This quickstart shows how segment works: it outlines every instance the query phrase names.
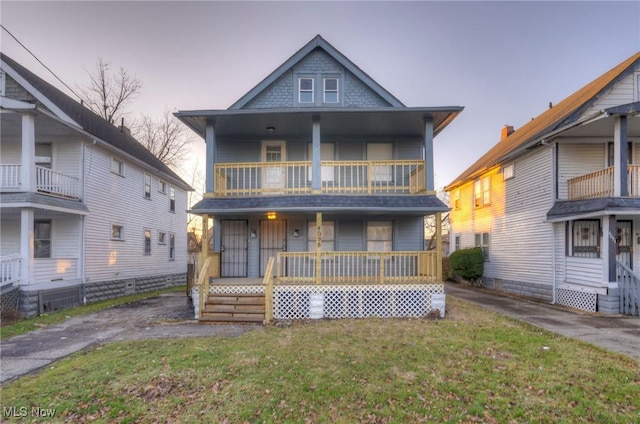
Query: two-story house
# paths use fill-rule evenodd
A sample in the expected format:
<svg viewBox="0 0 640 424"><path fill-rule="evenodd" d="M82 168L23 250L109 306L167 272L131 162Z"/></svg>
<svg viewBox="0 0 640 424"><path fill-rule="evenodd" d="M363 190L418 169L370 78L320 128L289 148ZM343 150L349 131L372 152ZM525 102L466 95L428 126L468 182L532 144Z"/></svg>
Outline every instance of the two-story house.
<svg viewBox="0 0 640 424"><path fill-rule="evenodd" d="M214 235L210 243L221 279L207 292L237 290L224 285L233 278L269 278L269 258L275 258L274 318L308 318L310 293L324 297L323 316L339 317L354 316L422 315L430 311L431 293L444 293L440 274L440 250L425 253L424 216L440 214L449 209L434 195L433 140L461 111L462 107L407 107L320 36L316 36L228 109L180 111L175 115L206 141L206 192L203 199L191 211L213 221ZM234 318L231 314L218 314L221 319Z"/></svg>
<svg viewBox="0 0 640 424"><path fill-rule="evenodd" d="M586 310L637 315L640 295L640 278L637 269L640 262L640 84L640 53L637 53L579 90L514 131L512 127L503 128L501 140L475 163L446 187L451 199L451 245L454 250L480 245L485 253L484 280L487 286L502 291L540 298L551 302Z"/></svg>
<svg viewBox="0 0 640 424"><path fill-rule="evenodd" d="M22 314L32 315L78 304L184 283L186 276L186 227L187 191L191 189L179 176L155 157L123 129L117 128L10 58L2 54L0 78L1 155L0 160L0 254L1 258L0 279L3 295L3 309L19 304Z"/></svg>

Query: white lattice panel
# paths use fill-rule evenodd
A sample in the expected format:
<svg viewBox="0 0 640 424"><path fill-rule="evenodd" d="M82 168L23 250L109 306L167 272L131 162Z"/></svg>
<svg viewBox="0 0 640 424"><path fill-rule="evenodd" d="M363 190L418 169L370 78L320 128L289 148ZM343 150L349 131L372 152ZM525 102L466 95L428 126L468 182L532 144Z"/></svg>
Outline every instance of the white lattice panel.
<svg viewBox="0 0 640 424"><path fill-rule="evenodd" d="M273 296L273 308L274 318L286 320L305 319L310 318L311 304L311 295L323 294L322 317L327 318L400 317L424 317L432 311L432 304L431 299L433 294L444 294L444 285L440 284L426 285L418 285L308 285L297 285L275 286Z"/></svg>
<svg viewBox="0 0 640 424"><path fill-rule="evenodd" d="M209 294L264 294L265 290L264 285L214 285L209 288Z"/></svg>
<svg viewBox="0 0 640 424"><path fill-rule="evenodd" d="M558 288L556 292L556 302L559 304L581 310L592 312L596 312L597 294L595 293L590 293L566 289Z"/></svg>

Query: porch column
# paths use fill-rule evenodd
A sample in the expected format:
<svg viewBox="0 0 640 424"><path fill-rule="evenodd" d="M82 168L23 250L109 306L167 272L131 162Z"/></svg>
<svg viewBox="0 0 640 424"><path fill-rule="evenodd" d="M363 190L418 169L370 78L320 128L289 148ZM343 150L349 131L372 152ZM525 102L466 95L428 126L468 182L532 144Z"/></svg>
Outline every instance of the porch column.
<svg viewBox="0 0 640 424"><path fill-rule="evenodd" d="M425 117L424 124L425 122L424 151L425 155L424 159L425 175L425 188L427 192L435 192L434 173L434 163L433 140L433 123L431 117Z"/></svg>
<svg viewBox="0 0 640 424"><path fill-rule="evenodd" d="M628 176L627 171L628 157L628 151L627 147L628 143L627 134L627 118L626 115L616 116L614 122L614 197L621 197L628 196Z"/></svg>
<svg viewBox="0 0 640 424"><path fill-rule="evenodd" d="M202 233L201 242L202 246L201 251L203 261L206 259L209 253L209 240L208 233L209 215L205 213L202 217Z"/></svg>
<svg viewBox="0 0 640 424"><path fill-rule="evenodd" d="M320 125L320 116L313 116L312 133L312 193L321 193L321 168Z"/></svg>
<svg viewBox="0 0 640 424"><path fill-rule="evenodd" d="M316 212L316 253L315 276L315 280L316 284L321 284L321 276L322 268L321 270L322 244L322 212Z"/></svg>
<svg viewBox="0 0 640 424"><path fill-rule="evenodd" d="M617 219L615 215L611 215L603 219L606 221L608 220L606 231L607 238L603 241L607 245L607 249L603 258L606 262L605 271L607 274L607 282L617 282L616 264L617 254Z"/></svg>
<svg viewBox="0 0 640 424"><path fill-rule="evenodd" d="M30 208L23 208L21 211L20 246L21 262L21 274L20 285L29 285L33 279L34 271L34 211Z"/></svg>
<svg viewBox="0 0 640 424"><path fill-rule="evenodd" d="M205 183L206 193L213 193L215 186L215 174L216 150L215 122L209 122L207 123L205 139L206 137L206 146Z"/></svg>
<svg viewBox="0 0 640 424"><path fill-rule="evenodd" d="M28 192L36 192L36 179L35 156L35 119L34 115L25 112L22 116L22 129L21 152L21 182L22 190Z"/></svg>
<svg viewBox="0 0 640 424"><path fill-rule="evenodd" d="M436 282L442 281L442 212L436 212Z"/></svg>

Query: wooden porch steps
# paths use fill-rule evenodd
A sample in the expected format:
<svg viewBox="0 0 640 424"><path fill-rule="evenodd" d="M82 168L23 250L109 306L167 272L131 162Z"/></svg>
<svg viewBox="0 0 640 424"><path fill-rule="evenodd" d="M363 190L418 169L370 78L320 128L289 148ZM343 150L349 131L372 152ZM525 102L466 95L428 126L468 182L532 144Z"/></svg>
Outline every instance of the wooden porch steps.
<svg viewBox="0 0 640 424"><path fill-rule="evenodd" d="M210 294L205 302L204 308L201 315L199 322L218 323L263 323L265 319L265 298L263 294Z"/></svg>

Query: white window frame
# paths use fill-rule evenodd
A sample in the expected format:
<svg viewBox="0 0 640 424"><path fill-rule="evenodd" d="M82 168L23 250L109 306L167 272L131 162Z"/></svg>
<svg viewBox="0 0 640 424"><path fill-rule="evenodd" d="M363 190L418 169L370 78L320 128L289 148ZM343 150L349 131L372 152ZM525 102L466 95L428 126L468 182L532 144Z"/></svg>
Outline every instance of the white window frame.
<svg viewBox="0 0 640 424"><path fill-rule="evenodd" d="M125 163L122 161L114 157L112 157L111 166L111 172L119 176L124 177L125 175Z"/></svg>
<svg viewBox="0 0 640 424"><path fill-rule="evenodd" d="M490 233L486 232L480 233L475 233L475 247L481 247L485 263L490 261Z"/></svg>
<svg viewBox="0 0 640 424"><path fill-rule="evenodd" d="M175 234L173 233L169 233L168 238L169 236L169 242L168 240L169 246L169 260L171 261L175 260Z"/></svg>
<svg viewBox="0 0 640 424"><path fill-rule="evenodd" d="M367 245L366 247L368 252L389 252L393 251L393 221L367 221L366 235ZM388 227L389 233L388 238L376 238L378 237L371 238L370 231L370 227L380 227L386 230ZM379 248L381 245L382 249Z"/></svg>
<svg viewBox="0 0 640 424"><path fill-rule="evenodd" d="M335 221L322 221L322 251L335 251ZM307 221L307 252L316 252L317 237L316 236L316 225L315 221Z"/></svg>
<svg viewBox="0 0 640 424"><path fill-rule="evenodd" d="M166 194L167 192L167 184L165 181L161 180L159 180L158 183L158 191L159 193Z"/></svg>
<svg viewBox="0 0 640 424"><path fill-rule="evenodd" d="M149 229L144 229L143 232L143 254L146 256L150 256L152 252L151 243L152 245L152 231Z"/></svg>
<svg viewBox="0 0 640 424"><path fill-rule="evenodd" d="M144 198L150 200L151 198L151 194L152 178L150 174L146 173L143 174L144 188Z"/></svg>
<svg viewBox="0 0 640 424"><path fill-rule="evenodd" d="M504 181L505 181L509 180L515 177L515 168L514 163L510 163L512 164L507 165L502 168L503 180Z"/></svg>
<svg viewBox="0 0 640 424"><path fill-rule="evenodd" d="M340 104L340 82L338 77L323 77L323 103L332 104ZM327 89L327 81L335 79L336 85L335 90L331 90ZM335 93L335 101L327 101L327 93Z"/></svg>
<svg viewBox="0 0 640 424"><path fill-rule="evenodd" d="M491 177L488 175L474 181L474 204L476 208L488 206L491 204Z"/></svg>
<svg viewBox="0 0 640 424"><path fill-rule="evenodd" d="M315 104L315 80L313 77L305 76L300 76L298 79L298 103L303 104ZM304 89L303 91L302 84L302 80L307 80L311 81L311 89ZM311 101L302 101L302 93L311 93Z"/></svg>
<svg viewBox="0 0 640 424"><path fill-rule="evenodd" d="M111 225L110 240L115 241L124 241L124 226L120 224L116 223L112 223ZM117 228L119 228L119 233L120 233L119 237L116 237L114 231Z"/></svg>
<svg viewBox="0 0 640 424"><path fill-rule="evenodd" d="M175 213L176 200L175 197L175 187L173 186L169 186L169 211Z"/></svg>
<svg viewBox="0 0 640 424"><path fill-rule="evenodd" d="M460 189L456 189L458 190L454 190L453 195L453 205L455 210L461 209L461 194Z"/></svg>
<svg viewBox="0 0 640 424"><path fill-rule="evenodd" d="M48 219L34 219L33 224L33 237L34 249L33 254L35 259L52 258L53 256L52 252L53 248L53 224L52 220ZM49 231L48 238L37 238L39 231L36 230L36 227L40 224L47 224L49 227ZM48 255L38 255L39 250L37 246L39 243L44 241L48 242Z"/></svg>
<svg viewBox="0 0 640 424"><path fill-rule="evenodd" d="M167 243L166 238L167 240L167 233L163 231L158 231L158 244L161 245L166 245Z"/></svg>

